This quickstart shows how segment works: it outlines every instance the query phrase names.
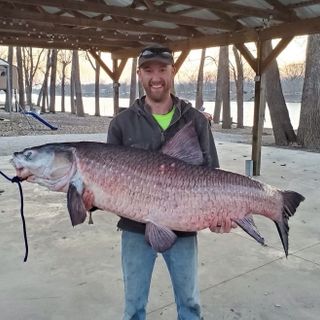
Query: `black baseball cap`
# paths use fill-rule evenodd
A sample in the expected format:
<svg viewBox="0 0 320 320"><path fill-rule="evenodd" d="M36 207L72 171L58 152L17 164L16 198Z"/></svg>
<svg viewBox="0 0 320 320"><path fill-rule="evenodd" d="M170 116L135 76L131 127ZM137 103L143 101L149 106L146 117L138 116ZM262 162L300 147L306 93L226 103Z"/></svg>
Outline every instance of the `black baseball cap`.
<svg viewBox="0 0 320 320"><path fill-rule="evenodd" d="M138 66L139 68L146 62L154 61L163 63L167 65L173 65L174 63L173 53L172 50L166 47L158 45L153 45L155 46L144 47L146 48L142 49L139 55L138 62Z"/></svg>

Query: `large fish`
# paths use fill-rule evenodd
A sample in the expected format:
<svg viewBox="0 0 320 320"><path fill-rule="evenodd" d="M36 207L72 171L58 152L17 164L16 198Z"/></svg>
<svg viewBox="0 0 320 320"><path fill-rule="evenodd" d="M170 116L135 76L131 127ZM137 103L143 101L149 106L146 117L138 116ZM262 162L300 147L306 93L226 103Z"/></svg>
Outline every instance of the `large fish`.
<svg viewBox="0 0 320 320"><path fill-rule="evenodd" d="M67 204L72 224L76 225L85 221L88 211L94 207L111 212L123 217L146 223L146 239L155 250L162 252L171 247L176 238L174 231L196 231L208 228L214 231L219 225L228 231L234 222L260 243L265 243L253 221L252 214L262 215L274 221L280 236L285 253L288 256L288 220L295 212L304 197L295 191L284 191L239 174L202 166L203 157L193 125L189 123L182 129L162 148L161 152L152 152L139 149L95 142L53 143L30 148L14 153L11 161L15 168L17 176L24 180L42 185L54 191L67 192Z"/></svg>

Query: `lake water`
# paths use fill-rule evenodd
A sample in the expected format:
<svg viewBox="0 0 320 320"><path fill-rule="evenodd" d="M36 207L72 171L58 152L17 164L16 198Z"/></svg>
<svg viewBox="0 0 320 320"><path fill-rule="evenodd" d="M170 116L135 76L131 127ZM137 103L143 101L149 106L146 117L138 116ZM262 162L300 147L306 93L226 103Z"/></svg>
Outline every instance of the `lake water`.
<svg viewBox="0 0 320 320"><path fill-rule="evenodd" d="M291 122L294 129L298 129L300 114L300 103L287 103L287 107L288 109ZM100 97L100 109L101 115L106 116L113 116L113 98ZM253 126L253 121L254 101L249 102L244 102L244 119L243 121L245 126ZM83 101L85 112L91 115L95 114L94 113L95 103L94 97L83 97ZM236 102L232 101L231 104L231 116L234 122L236 122L237 116L237 106ZM207 102L204 102L205 111L212 114L214 109L214 101ZM266 111L264 127L267 128L272 128L272 126L269 112L267 107ZM124 98L120 98L119 103L120 107L128 107L129 103L129 99ZM58 96L56 98L56 110L60 112L61 98L62 97ZM66 111L70 111L70 97L66 97L65 103L66 105ZM4 95L0 94L0 101L4 101ZM33 94L33 101L37 101L37 96ZM190 100L190 101L194 106L194 101Z"/></svg>
<svg viewBox="0 0 320 320"><path fill-rule="evenodd" d="M288 109L291 122L294 129L298 129L300 114L300 103L287 103L287 107ZM254 101L244 102L244 117L243 121L245 126L253 126ZM113 116L113 98L105 98L101 97L100 100L100 109L101 115L109 116ZM83 97L84 108L86 113L93 115L94 113L94 97ZM236 102L232 101L231 104L231 117L233 118L233 122L236 122L237 116L237 106ZM208 102L204 102L205 111L213 114L214 106L215 102L212 101ZM270 116L268 108L266 110L264 128L272 128ZM122 107L128 107L129 103L129 99L120 98L119 105ZM66 99L66 108L68 112L70 109L70 99ZM60 105L59 96L57 99L57 106ZM195 105L195 101L189 100L194 105Z"/></svg>

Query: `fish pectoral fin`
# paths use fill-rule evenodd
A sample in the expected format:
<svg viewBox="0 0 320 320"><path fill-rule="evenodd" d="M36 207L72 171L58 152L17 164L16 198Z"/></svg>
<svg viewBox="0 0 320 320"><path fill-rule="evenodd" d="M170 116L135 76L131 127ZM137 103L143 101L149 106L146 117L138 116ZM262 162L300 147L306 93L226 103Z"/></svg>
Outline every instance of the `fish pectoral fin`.
<svg viewBox="0 0 320 320"><path fill-rule="evenodd" d="M258 242L263 245L264 245L264 239L260 234L254 222L252 215L250 214L241 219L234 220L235 223L239 226L247 233L252 237Z"/></svg>
<svg viewBox="0 0 320 320"><path fill-rule="evenodd" d="M85 221L87 214L85 206L81 196L78 191L75 185L71 184L70 183L69 188L67 194L67 205L72 225L73 226L83 223Z"/></svg>
<svg viewBox="0 0 320 320"><path fill-rule="evenodd" d="M174 243L175 242L177 237L175 233L167 227L153 223L154 222L147 222L146 226L145 237L146 241L150 244L153 249L158 252L163 252L171 248L171 247Z"/></svg>

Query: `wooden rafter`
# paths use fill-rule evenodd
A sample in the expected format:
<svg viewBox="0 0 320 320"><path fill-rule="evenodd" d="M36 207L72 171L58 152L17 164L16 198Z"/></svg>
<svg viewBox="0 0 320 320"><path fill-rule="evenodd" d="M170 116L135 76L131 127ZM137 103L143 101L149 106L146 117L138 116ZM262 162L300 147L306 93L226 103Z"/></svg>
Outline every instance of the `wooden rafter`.
<svg viewBox="0 0 320 320"><path fill-rule="evenodd" d="M147 33L153 33L163 35L163 34L170 35L186 37L190 36L190 31L181 29L174 29L153 27L149 26L135 25L127 23L126 24L107 21L101 21L88 18L74 18L62 16L55 16L51 14L40 14L29 11L21 11L6 9L2 9L0 12L0 17L6 19L9 15L13 19L17 19L29 21L34 21L46 23L49 22L53 23L56 25L67 25L71 26L92 27L104 29L109 30L121 30L129 32L133 30L136 32Z"/></svg>
<svg viewBox="0 0 320 320"><path fill-rule="evenodd" d="M230 24L226 24L222 21L215 21L195 18L183 16L180 15L178 19L176 15L168 13L156 12L148 10L136 10L129 8L96 3L78 2L67 0L11 0L12 3L24 4L25 5L27 4L37 6L41 6L50 5L50 6L65 10L78 10L95 12L107 15L111 15L123 17L127 17L141 19L148 21L156 21L171 22L178 20L180 25L185 25L198 27L202 26L203 27L221 28L230 29Z"/></svg>
<svg viewBox="0 0 320 320"><path fill-rule="evenodd" d="M231 13L236 14L240 14L244 16L251 16L263 18L268 18L272 15L276 19L282 20L283 21L287 21L291 17L287 13L283 13L270 9L261 9L256 7L250 6L238 5L240 4L227 3L223 1L216 1L204 0L200 1L196 0L169 0L172 2L181 4L188 5L195 7L211 9L218 11Z"/></svg>

